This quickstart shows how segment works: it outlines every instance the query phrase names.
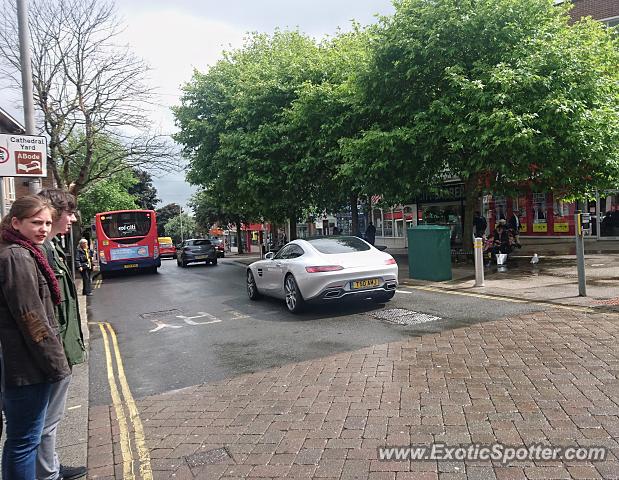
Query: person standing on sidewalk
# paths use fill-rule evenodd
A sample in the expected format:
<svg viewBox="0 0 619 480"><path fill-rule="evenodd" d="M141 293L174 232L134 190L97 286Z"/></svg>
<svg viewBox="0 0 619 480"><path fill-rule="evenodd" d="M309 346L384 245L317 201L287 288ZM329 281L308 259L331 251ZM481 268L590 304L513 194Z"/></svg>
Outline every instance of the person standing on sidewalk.
<svg viewBox="0 0 619 480"><path fill-rule="evenodd" d="M55 309L56 318L59 324L65 354L70 368L85 361L86 356L80 317L77 290L58 236L67 234L76 219L75 213L77 207L75 197L66 191L59 189L45 189L37 194L51 203L55 210L50 238L41 247L49 262L58 281L62 297L61 302ZM85 476L88 470L85 466L73 467L61 465L56 450L57 429L64 415L69 386L72 376L67 378L53 385L50 397L40 444L37 452L36 473L36 480L70 480Z"/></svg>
<svg viewBox="0 0 619 480"><path fill-rule="evenodd" d="M83 287L82 294L88 296L92 295L91 274L93 268L92 263L92 250L89 249L87 240L83 238L80 239L76 253L76 267L78 268L83 280Z"/></svg>
<svg viewBox="0 0 619 480"><path fill-rule="evenodd" d="M40 247L48 237L52 227L53 207L45 200L33 194L17 199L0 224L0 343L2 347L2 364L4 412L6 419L6 437L2 458L2 478L9 480L31 480L35 479L37 450L40 442L51 392L55 384L68 377L70 372L59 333L59 327L54 314L54 305L61 303L61 293L56 277Z"/></svg>

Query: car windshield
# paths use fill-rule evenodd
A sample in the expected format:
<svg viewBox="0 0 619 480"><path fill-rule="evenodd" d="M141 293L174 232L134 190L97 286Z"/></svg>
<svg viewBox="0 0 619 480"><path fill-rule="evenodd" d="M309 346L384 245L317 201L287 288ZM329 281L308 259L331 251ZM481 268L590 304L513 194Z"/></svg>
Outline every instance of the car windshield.
<svg viewBox="0 0 619 480"><path fill-rule="evenodd" d="M211 245L211 241L207 240L193 240L190 245L195 246L207 245Z"/></svg>
<svg viewBox="0 0 619 480"><path fill-rule="evenodd" d="M350 253L370 250L370 246L362 240L357 237L351 236L343 236L339 237L319 237L306 240L317 250L321 253L328 254L335 254Z"/></svg>

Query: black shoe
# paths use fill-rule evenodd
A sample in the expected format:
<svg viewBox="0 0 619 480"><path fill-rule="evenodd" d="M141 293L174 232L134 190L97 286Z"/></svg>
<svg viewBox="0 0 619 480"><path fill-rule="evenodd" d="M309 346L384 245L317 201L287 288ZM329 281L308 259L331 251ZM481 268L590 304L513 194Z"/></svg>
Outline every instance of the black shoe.
<svg viewBox="0 0 619 480"><path fill-rule="evenodd" d="M94 294L91 292L87 292L89 293L84 293L83 295L87 296L91 296Z"/></svg>
<svg viewBox="0 0 619 480"><path fill-rule="evenodd" d="M72 480L81 478L86 476L88 469L84 466L77 467L73 467L61 465L60 470L59 480Z"/></svg>

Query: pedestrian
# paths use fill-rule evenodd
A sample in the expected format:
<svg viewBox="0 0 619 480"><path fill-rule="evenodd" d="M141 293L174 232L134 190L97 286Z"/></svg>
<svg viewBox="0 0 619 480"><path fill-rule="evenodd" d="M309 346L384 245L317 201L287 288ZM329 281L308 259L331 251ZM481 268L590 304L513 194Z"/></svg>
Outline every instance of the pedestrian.
<svg viewBox="0 0 619 480"><path fill-rule="evenodd" d="M486 231L487 227L487 221L485 217L481 215L480 211L475 211L473 220L474 232L474 238L485 238Z"/></svg>
<svg viewBox="0 0 619 480"><path fill-rule="evenodd" d="M337 226L334 226L332 230L332 235L336 236L340 234L340 232Z"/></svg>
<svg viewBox="0 0 619 480"><path fill-rule="evenodd" d="M519 248L522 248L519 241L520 225L520 221L518 216L514 210L507 224L507 229L511 234L514 240L514 245Z"/></svg>
<svg viewBox="0 0 619 480"><path fill-rule="evenodd" d="M67 234L76 219L75 213L77 207L75 197L67 191L59 189L46 189L39 192L39 196L49 201L55 210L50 237L41 246L58 281L62 296L61 303L56 305L55 312L59 326L65 354L70 368L85 361L86 356L76 287L58 236ZM40 444L38 448L36 467L36 480L54 480L58 479L71 480L85 476L88 472L86 466L72 467L61 464L56 450L57 429L64 415L69 386L73 376L69 375L65 380L55 383L52 387Z"/></svg>
<svg viewBox="0 0 619 480"><path fill-rule="evenodd" d="M512 242L509 231L506 228L506 223L505 219L501 219L497 225L494 232L493 237L493 252L495 255L499 253L507 254L511 253L512 249Z"/></svg>
<svg viewBox="0 0 619 480"><path fill-rule="evenodd" d="M54 305L61 303L62 295L55 275L39 246L46 240L52 227L53 207L45 200L33 194L17 199L0 224L0 340L3 356L3 397L6 422L6 437L2 458L2 478L9 480L34 480L36 473L36 459L51 391L54 384L68 377L70 372L59 333L59 327L54 314Z"/></svg>
<svg viewBox="0 0 619 480"><path fill-rule="evenodd" d="M79 242L75 260L76 265L81 275L83 282L82 294L88 296L92 296L91 273L93 268L92 261L92 256L93 252L89 249L87 240L82 237Z"/></svg>
<svg viewBox="0 0 619 480"><path fill-rule="evenodd" d="M372 222L373 221L370 221L366 229L365 233L365 237L366 241L372 245L374 245L375 241L376 228L374 226Z"/></svg>

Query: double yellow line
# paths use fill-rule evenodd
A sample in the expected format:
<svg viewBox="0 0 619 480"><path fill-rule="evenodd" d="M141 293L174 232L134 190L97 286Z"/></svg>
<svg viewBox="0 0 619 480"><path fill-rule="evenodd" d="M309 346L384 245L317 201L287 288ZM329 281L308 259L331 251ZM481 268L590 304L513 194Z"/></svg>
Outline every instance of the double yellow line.
<svg viewBox="0 0 619 480"><path fill-rule="evenodd" d="M135 401L132 395L127 381L115 331L109 323L105 322L98 324L102 334L107 367L107 375L112 399L120 431L120 444L123 461L123 480L135 480L133 451L129 426L128 422L132 425L133 429L135 447L136 447L140 464L139 471L141 480L152 480L153 476L149 453L146 443L143 427ZM117 382L114 373L114 367L109 338L111 339L116 365L118 380L124 400L124 404L117 386ZM125 407L128 412L128 419L125 413Z"/></svg>

